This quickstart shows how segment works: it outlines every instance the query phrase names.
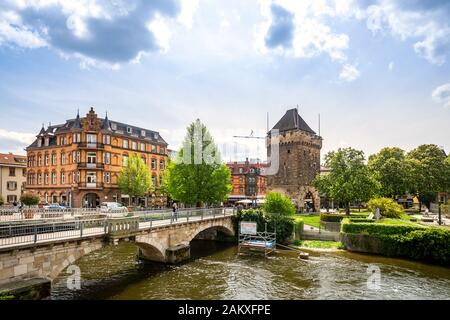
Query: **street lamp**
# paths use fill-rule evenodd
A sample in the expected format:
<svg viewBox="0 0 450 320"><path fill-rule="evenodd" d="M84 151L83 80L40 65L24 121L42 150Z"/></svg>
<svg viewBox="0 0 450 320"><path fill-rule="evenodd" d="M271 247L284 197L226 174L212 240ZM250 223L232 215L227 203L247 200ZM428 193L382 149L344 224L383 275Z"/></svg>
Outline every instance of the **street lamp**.
<svg viewBox="0 0 450 320"><path fill-rule="evenodd" d="M441 214L441 206L442 202L440 198L439 200L438 207L438 221L439 225L442 225Z"/></svg>

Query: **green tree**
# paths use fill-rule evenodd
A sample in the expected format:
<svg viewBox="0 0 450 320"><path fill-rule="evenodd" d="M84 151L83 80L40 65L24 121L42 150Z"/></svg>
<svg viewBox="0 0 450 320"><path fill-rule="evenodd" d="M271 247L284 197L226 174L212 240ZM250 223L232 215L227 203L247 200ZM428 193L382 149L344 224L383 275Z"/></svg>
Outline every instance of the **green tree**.
<svg viewBox="0 0 450 320"><path fill-rule="evenodd" d="M290 198L285 196L280 193L276 192L270 192L266 195L265 202L262 207L264 211L270 214L277 214L283 216L291 216L295 214L296 210Z"/></svg>
<svg viewBox="0 0 450 320"><path fill-rule="evenodd" d="M142 197L153 189L152 183L149 170L146 164L140 157L133 153L128 159L127 164L123 167L118 179L118 184L120 189L122 193L129 195L133 199L135 199L135 204L138 197Z"/></svg>
<svg viewBox="0 0 450 320"><path fill-rule="evenodd" d="M322 176L317 176L313 183L314 186L330 198L345 204L347 216L350 214L350 202L355 201L359 201L363 202L367 201L379 193L380 183L370 173L368 168L365 164L365 160L363 151L352 149L354 148L341 148L336 151L329 152L325 157L325 164L330 170L329 174Z"/></svg>
<svg viewBox="0 0 450 320"><path fill-rule="evenodd" d="M444 150L433 144L424 144L414 149L407 154L406 158L411 169L412 182L411 186L414 194L418 196L420 203L430 207L430 202L434 201L437 193L443 191L448 190L448 179L449 169L447 157Z"/></svg>
<svg viewBox="0 0 450 320"><path fill-rule="evenodd" d="M20 201L25 205L29 206L38 205L39 203L39 198L37 195L29 193L25 193L20 197Z"/></svg>
<svg viewBox="0 0 450 320"><path fill-rule="evenodd" d="M228 167L222 162L220 153L211 135L204 124L198 119L187 128L187 133L183 144L174 160L170 162L165 174L165 187L172 199L191 205L201 206L205 203L210 204L215 204L224 201L232 190L231 179L231 173Z"/></svg>
<svg viewBox="0 0 450 320"><path fill-rule="evenodd" d="M390 218L400 218L401 216L404 212L402 206L397 203L390 198L380 197L382 198L375 198L370 200L367 204L369 209L373 212L378 208L380 209L380 214L385 217Z"/></svg>
<svg viewBox="0 0 450 320"><path fill-rule="evenodd" d="M408 192L411 185L410 180L411 176L410 167L405 158L405 151L399 148L387 148L382 149L376 154L370 156L368 162L368 168L381 185L380 194L381 196L394 198L396 196L400 196L405 194Z"/></svg>

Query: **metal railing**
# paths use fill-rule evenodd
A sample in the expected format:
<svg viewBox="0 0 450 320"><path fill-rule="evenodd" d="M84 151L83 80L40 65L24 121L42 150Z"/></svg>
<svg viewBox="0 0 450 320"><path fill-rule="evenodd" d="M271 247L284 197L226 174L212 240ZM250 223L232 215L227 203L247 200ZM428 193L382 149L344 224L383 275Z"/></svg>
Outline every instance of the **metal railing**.
<svg viewBox="0 0 450 320"><path fill-rule="evenodd" d="M20 245L30 245L61 240L69 240L95 236L115 235L124 236L129 235L136 231L171 225L179 223L185 223L230 216L236 213L234 208L213 208L209 209L189 209L181 210L175 215L170 209L163 212L153 213L141 212L129 217L119 217L115 218L106 216L99 218L92 215L91 219L86 215L76 218L72 215L68 220L45 218L30 220L19 220L0 223L0 249L3 249ZM77 209L91 214L95 211L88 211L88 209Z"/></svg>

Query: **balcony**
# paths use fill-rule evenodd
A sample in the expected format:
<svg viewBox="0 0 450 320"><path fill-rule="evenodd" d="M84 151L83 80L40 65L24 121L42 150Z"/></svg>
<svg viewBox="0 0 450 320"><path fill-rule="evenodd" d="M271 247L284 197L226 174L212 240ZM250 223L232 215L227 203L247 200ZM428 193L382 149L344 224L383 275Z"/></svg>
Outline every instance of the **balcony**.
<svg viewBox="0 0 450 320"><path fill-rule="evenodd" d="M92 163L80 162L82 163L78 163L78 166L77 164L78 169L98 169L100 170L104 169L104 164L102 163Z"/></svg>
<svg viewBox="0 0 450 320"><path fill-rule="evenodd" d="M77 144L80 149L94 149L92 150L98 149L102 149L104 148L104 144L103 143L91 142L81 142Z"/></svg>
<svg viewBox="0 0 450 320"><path fill-rule="evenodd" d="M78 188L81 189L102 189L103 187L103 183L97 182L82 182L78 183Z"/></svg>

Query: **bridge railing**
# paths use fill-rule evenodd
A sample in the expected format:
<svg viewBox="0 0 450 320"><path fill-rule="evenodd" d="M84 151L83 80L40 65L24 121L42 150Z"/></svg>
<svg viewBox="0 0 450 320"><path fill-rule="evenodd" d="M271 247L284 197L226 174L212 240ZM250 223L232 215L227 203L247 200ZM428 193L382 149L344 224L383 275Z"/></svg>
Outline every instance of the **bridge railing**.
<svg viewBox="0 0 450 320"><path fill-rule="evenodd" d="M62 221L45 221L13 222L0 224L0 248L23 244L35 244L54 240L80 238L87 236L99 235L106 234L108 230L107 218L102 219L93 219Z"/></svg>
<svg viewBox="0 0 450 320"><path fill-rule="evenodd" d="M154 227L211 219L233 215L236 211L232 208L211 208L209 209L192 209L180 210L177 216L174 216L172 211L168 211L156 213L140 213L129 217L109 218L105 216L101 218L90 217L73 218L69 220L45 219L40 220L36 219L23 221L23 220L12 221L0 223L0 249L2 249L19 245L43 243L54 240L75 239L91 236L99 236L103 235L118 236L122 236L129 235L140 230Z"/></svg>

